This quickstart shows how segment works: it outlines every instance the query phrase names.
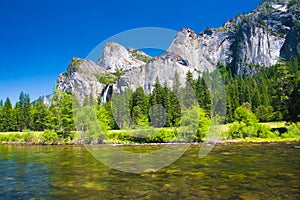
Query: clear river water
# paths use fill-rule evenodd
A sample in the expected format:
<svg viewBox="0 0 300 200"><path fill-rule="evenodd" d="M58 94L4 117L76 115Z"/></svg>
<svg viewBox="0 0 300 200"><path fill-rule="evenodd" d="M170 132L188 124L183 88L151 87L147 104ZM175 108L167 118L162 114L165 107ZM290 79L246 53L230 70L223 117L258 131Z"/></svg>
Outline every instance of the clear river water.
<svg viewBox="0 0 300 200"><path fill-rule="evenodd" d="M199 145L193 145L176 161L170 165L154 172L137 174L123 172L109 168L98 161L83 147L79 146L12 146L0 145L0 199L123 199L232 199L248 199L252 200L259 199L300 199L300 143L272 143L270 144L238 144L216 145L212 151L205 157L201 159L198 157ZM143 146L122 146L127 150L136 152L154 150L161 147L157 145L145 145Z"/></svg>

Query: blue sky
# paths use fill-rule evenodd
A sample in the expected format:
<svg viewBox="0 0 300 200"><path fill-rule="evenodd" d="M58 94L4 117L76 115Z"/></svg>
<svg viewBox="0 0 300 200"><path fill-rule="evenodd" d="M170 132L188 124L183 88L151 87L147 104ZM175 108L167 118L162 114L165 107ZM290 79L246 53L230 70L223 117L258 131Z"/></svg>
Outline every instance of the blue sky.
<svg viewBox="0 0 300 200"><path fill-rule="evenodd" d="M161 27L176 30L186 27L193 29L198 33L208 27L220 27L224 22L240 13L246 13L251 11L259 4L260 0L212 0L208 1L196 0L192 1L172 0L168 1L158 0L145 1L137 0L97 0L87 1L75 0L71 1L63 0L42 1L38 0L0 0L0 99L5 100L8 96L15 104L21 91L29 93L33 101L42 95L51 94L58 75L66 70L69 62L73 56L85 58L92 49L106 39L125 30L142 27Z"/></svg>

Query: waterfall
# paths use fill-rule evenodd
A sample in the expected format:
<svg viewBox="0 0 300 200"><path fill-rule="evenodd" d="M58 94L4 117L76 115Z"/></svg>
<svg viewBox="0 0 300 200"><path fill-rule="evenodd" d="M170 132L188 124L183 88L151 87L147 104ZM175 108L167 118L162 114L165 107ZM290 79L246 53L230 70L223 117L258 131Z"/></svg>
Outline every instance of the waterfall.
<svg viewBox="0 0 300 200"><path fill-rule="evenodd" d="M107 95L110 87L111 86L107 85L104 90L103 94L101 98L101 102L102 104L106 103L107 99Z"/></svg>

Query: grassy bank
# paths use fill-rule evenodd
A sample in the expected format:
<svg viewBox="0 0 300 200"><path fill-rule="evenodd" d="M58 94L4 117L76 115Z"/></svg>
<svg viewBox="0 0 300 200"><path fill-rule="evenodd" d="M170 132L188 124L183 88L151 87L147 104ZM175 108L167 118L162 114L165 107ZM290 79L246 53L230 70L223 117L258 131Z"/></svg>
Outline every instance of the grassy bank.
<svg viewBox="0 0 300 200"><path fill-rule="evenodd" d="M47 130L43 132L23 131L25 132L1 132L0 135L0 143L5 144L16 144L35 145L64 145L75 144L79 144L77 136L78 134L74 132L71 132L68 137L65 137L52 131Z"/></svg>
<svg viewBox="0 0 300 200"><path fill-rule="evenodd" d="M186 140L183 134L179 132L177 128L166 128L156 129L142 129L120 130L114 130L108 131L105 135L103 142L116 144L120 143L124 144L143 143L156 143L179 142L194 142L192 139ZM18 132L0 132L0 143L5 144L15 144L38 145L80 145L79 134L75 132L73 132L66 134L58 134L53 131L47 130L43 132L34 132L30 131ZM221 125L220 132L221 130L220 138L222 142L236 143L237 142L285 142L300 141L300 123L288 125L284 122L271 122L262 124L269 127L271 131L269 135L265 135L262 137L255 137L233 138L228 137L228 132L232 124ZM287 131L283 133L279 133L277 129L281 129L283 128Z"/></svg>

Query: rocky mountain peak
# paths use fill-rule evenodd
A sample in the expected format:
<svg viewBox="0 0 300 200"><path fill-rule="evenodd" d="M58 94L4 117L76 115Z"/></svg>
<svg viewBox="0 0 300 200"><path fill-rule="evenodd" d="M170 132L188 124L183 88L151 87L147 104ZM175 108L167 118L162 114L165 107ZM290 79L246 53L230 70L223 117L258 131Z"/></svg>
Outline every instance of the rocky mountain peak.
<svg viewBox="0 0 300 200"><path fill-rule="evenodd" d="M131 51L130 51L123 46L117 43L113 42L107 42L105 45L103 53L99 59L97 63L99 65L103 67L107 70L111 72L113 72L123 70L123 71L131 69L142 65L146 63L144 60L140 59L138 55L141 55L141 57L145 57L146 55L145 53L141 53L141 51L134 51L132 48Z"/></svg>
<svg viewBox="0 0 300 200"><path fill-rule="evenodd" d="M104 74L108 73L106 69L98 65L92 61L79 58L73 57L68 66L67 71L59 75L57 83L57 89L61 90L66 92L75 94L75 95L81 103L85 97L91 95L96 99L102 91L105 86L100 83L96 75L100 74Z"/></svg>
<svg viewBox="0 0 300 200"><path fill-rule="evenodd" d="M115 42L110 42L106 43L103 53L97 63L79 58L73 58L70 63L67 71L59 76L58 84L58 88L65 91L72 92L77 91L81 101L87 94L92 94L95 98L100 95L107 94L108 90L115 92L122 92L127 88L135 89L142 86L147 94L152 91L156 77L159 77L161 84L166 83L171 87L173 80L175 71L182 75L180 78L183 85L185 74L189 71L193 73L195 78L204 71L212 71L221 63L227 65L229 70L235 75L245 75L251 73L256 73L262 67L267 67L276 64L282 58L288 61L300 55L300 4L298 0L265 0L255 9L251 12L246 14L239 14L234 18L227 21L220 28L208 28L197 35L192 29L186 28L179 30L168 49L160 56L152 57L137 49L125 47ZM116 77L115 72L122 72L120 76ZM101 79L97 78L96 74L100 75Z"/></svg>

